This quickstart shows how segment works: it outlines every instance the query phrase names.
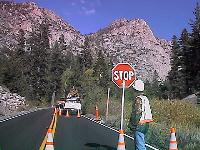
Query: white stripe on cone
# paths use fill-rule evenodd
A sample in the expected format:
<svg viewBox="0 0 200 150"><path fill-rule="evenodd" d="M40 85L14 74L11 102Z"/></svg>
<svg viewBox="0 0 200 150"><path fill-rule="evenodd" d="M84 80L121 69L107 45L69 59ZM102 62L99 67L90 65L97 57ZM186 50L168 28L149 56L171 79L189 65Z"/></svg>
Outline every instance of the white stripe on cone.
<svg viewBox="0 0 200 150"><path fill-rule="evenodd" d="M171 133L171 137L170 141L176 141L176 138L175 133Z"/></svg>
<svg viewBox="0 0 200 150"><path fill-rule="evenodd" d="M52 129L48 129L47 138L45 149L46 150L54 150L53 139Z"/></svg>
<svg viewBox="0 0 200 150"><path fill-rule="evenodd" d="M125 144L124 139L124 135L123 131L120 131L118 145L117 150L125 150Z"/></svg>
<svg viewBox="0 0 200 150"><path fill-rule="evenodd" d="M171 128L171 135L170 139L169 150L178 150L177 143L176 139L175 130L174 128Z"/></svg>

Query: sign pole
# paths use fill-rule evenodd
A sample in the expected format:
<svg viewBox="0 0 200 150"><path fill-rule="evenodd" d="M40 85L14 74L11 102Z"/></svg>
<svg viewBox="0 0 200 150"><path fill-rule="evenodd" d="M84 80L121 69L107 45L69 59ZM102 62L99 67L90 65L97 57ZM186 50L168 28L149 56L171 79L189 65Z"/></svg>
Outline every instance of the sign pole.
<svg viewBox="0 0 200 150"><path fill-rule="evenodd" d="M123 80L122 86L123 84L122 93L122 105L121 112L122 110L121 115L121 125L120 129L123 130L123 125L124 111L124 101L125 97L124 99L125 95L125 80Z"/></svg>
<svg viewBox="0 0 200 150"><path fill-rule="evenodd" d="M129 88L133 83L135 80L135 71L133 67L128 63L118 63L112 70L112 81L120 88L122 88L121 110L121 118L119 134L119 138L118 143L117 150L125 150L124 133L123 129L124 117L124 110L125 92L125 88Z"/></svg>
<svg viewBox="0 0 200 150"><path fill-rule="evenodd" d="M109 103L110 99L109 101L110 93L110 88L108 88L108 95L106 107L106 122L108 119L108 114L109 112L108 111L109 107Z"/></svg>

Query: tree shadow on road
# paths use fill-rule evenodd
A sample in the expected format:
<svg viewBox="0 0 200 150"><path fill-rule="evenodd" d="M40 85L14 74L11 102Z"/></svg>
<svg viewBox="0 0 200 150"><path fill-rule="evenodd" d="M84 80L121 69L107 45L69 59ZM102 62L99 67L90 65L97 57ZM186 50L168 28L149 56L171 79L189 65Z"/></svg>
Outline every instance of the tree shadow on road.
<svg viewBox="0 0 200 150"><path fill-rule="evenodd" d="M96 143L87 143L84 145L91 148L95 148L97 150L118 150L115 148L107 145L103 145Z"/></svg>

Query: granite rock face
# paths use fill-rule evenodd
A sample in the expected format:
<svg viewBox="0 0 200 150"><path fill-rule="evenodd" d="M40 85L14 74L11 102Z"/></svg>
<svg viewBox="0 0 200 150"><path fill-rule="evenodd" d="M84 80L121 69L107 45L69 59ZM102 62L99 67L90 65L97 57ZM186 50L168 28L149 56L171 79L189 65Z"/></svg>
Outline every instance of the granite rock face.
<svg viewBox="0 0 200 150"><path fill-rule="evenodd" d="M144 20L140 19L131 19L133 20L121 19L117 20L112 23L105 28L101 29L94 33L87 35L83 35L69 24L62 19L53 12L47 9L39 7L34 3L24 3L4 2L0 2L0 47L6 46L11 49L17 42L19 30L21 29L25 31L25 36L28 37L34 28L38 28L40 23L47 21L50 26L49 28L50 32L49 38L51 47L54 43L54 42L58 40L62 33L64 35L67 51L71 51L75 55L79 53L83 48L86 37L89 39L88 46L92 52L93 57L95 58L98 51L100 49L116 64L120 62L127 62L132 64L135 66L138 78L145 80L152 80L156 73L159 79L165 80L168 73L170 69L170 64L171 42L155 37L153 33L148 25Z"/></svg>
<svg viewBox="0 0 200 150"><path fill-rule="evenodd" d="M151 80L156 72L161 80L165 79L170 69L170 57L171 49L170 42L160 39L156 38L150 28L145 21L141 19L129 20L124 19L120 19L115 21L110 25L106 28L102 29L97 32L93 34L89 35L92 46L93 51L98 48L103 49L105 54L109 55L115 64L119 62L127 62L133 64L137 70L137 74L138 78L146 79Z"/></svg>
<svg viewBox="0 0 200 150"><path fill-rule="evenodd" d="M17 112L20 108L24 108L25 106L25 97L21 97L21 96L15 93L10 93L10 91L8 89L4 88L1 86L0 87L0 115L8 115L12 113Z"/></svg>
<svg viewBox="0 0 200 150"><path fill-rule="evenodd" d="M28 3L21 3L7 2L1 1L3 2L0 2L0 39L1 46L12 46L17 43L17 42L19 31L21 28L26 34L27 38L30 34L34 29L34 28L38 28L40 24L44 21L48 23L49 25L50 36L49 34L50 45L52 46L54 42L58 40L61 35L62 34L63 34L65 39L66 45L73 45L74 51L76 50L75 46L80 48L84 41L84 36L82 35L69 24L63 20L53 12L47 9L38 7L35 3L32 2Z"/></svg>

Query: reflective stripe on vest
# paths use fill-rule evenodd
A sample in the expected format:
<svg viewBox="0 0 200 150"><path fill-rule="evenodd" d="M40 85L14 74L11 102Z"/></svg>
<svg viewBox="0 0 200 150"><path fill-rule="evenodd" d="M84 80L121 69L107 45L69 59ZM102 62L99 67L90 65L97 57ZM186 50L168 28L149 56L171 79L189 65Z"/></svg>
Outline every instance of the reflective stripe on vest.
<svg viewBox="0 0 200 150"><path fill-rule="evenodd" d="M136 97L139 97L142 101L142 115L140 119L139 124L141 124L153 122L151 110L149 103L149 101L147 97L142 95Z"/></svg>

